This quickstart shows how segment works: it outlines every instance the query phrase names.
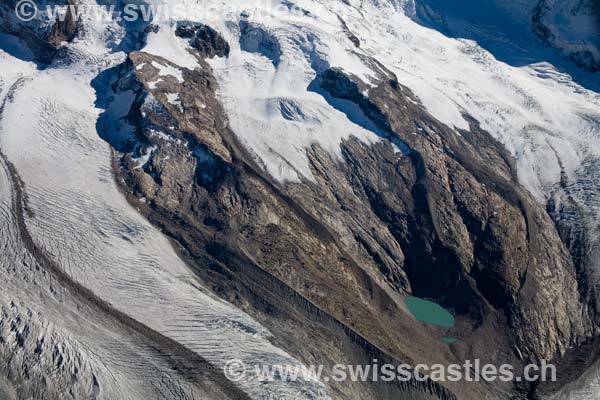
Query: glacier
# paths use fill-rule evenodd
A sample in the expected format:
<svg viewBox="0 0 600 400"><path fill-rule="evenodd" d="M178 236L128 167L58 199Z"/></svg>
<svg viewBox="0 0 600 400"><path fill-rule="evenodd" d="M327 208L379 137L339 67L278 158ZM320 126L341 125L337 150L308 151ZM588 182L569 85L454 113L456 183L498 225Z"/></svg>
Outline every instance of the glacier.
<svg viewBox="0 0 600 400"><path fill-rule="evenodd" d="M210 60L219 83L218 96L228 116L230 127L267 173L282 183L313 179L307 149L318 144L342 162L340 143L352 136L370 145L388 139L347 104L335 104L311 84L326 68L337 67L369 83L374 67L364 57L376 59L396 74L399 82L412 90L429 113L461 135L475 121L508 148L517 162L520 182L543 204L572 197L586 212L590 252L600 255L600 87L597 73L580 70L538 43L532 33L495 38L491 45L486 20L436 19L436 11L452 17L452 2L421 1L349 0L342 1L300 0L291 5L302 13L283 12L291 2L228 2L228 12L206 12L216 3L206 0L178 0L182 12L167 19L156 17L140 50L166 59L181 69L161 66L160 77L171 76L183 83L182 69L199 68L197 59L187 51L187 43L175 35L176 21L201 22L217 29L232 46L230 57ZM98 122L102 112L92 82L103 72L122 63L131 47L128 29L139 32L143 27L101 22L84 16L78 36L65 46L67 62L38 66L25 45L9 34L0 37L0 148L6 159L0 172L2 279L8 289L0 297L3 318L18 321L28 318L34 333L48 338L78 370L85 382L97 382L99 398L111 399L122 386L131 389L118 397L136 399L152 396L155 389L144 387L135 374L156 369L166 398L194 398L195 389L178 382L149 344L126 337L127 326L81 298L71 299L50 275L35 267L35 256L15 245L23 239L16 216L10 214L16 203L9 165L13 165L27 194L24 225L35 245L62 270L69 280L93 293L110 307L189 350L220 369L228 359L240 359L250 366L262 363L302 365L290 355L272 343L270 332L242 311L216 297L198 279L179 256L176 246L132 207L113 180L113 149L98 134ZM276 393L279 399L328 398L325 385L317 380L291 384L280 380L265 385L250 376L238 386L253 399ZM496 46L501 42L524 53L536 49L533 60L509 60ZM553 399L592 399L592 391L568 387ZM595 368L580 380L584 386L597 385L600 368ZM241 28L247 23L253 34L271 42L268 48L261 47ZM122 119L133 99L126 98L113 109ZM146 354L137 366L127 365L127 353ZM360 41L358 48L340 25ZM554 44L567 47L557 32ZM600 276L600 262L595 262L592 272ZM151 156L147 153L138 159L140 167ZM594 52L599 48L593 42L584 49ZM392 143L398 151L406 151L401 144ZM594 36L593 27L581 34ZM147 4L164 4L156 0L146 0Z"/></svg>

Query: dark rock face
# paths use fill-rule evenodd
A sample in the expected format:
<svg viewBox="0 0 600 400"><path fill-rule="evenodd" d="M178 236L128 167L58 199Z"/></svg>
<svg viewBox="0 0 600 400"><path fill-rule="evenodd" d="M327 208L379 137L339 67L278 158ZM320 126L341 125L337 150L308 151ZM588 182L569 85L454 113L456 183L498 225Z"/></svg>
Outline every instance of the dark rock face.
<svg viewBox="0 0 600 400"><path fill-rule="evenodd" d="M163 65L180 69L166 60L154 57L142 52L133 52L128 56L136 68L135 72L137 77L149 90L150 82L157 82L158 90L152 91L160 102L166 109L166 113L180 123L180 129L193 137L197 141L210 149L210 151L227 162L231 162L231 154L219 132L225 129L226 122L223 117L223 111L216 101L214 93L216 86L214 79L210 73L210 67L205 62L202 70L191 71L183 69L184 83L179 83L173 76L165 79L160 79L158 69L150 63L154 60ZM167 100L167 94L174 93L178 94L179 102L185 105L185 109Z"/></svg>
<svg viewBox="0 0 600 400"><path fill-rule="evenodd" d="M360 41L356 35L350 31L345 21L338 15L338 18L342 26L342 28L344 32L348 38L354 45L355 47L359 48L360 46Z"/></svg>
<svg viewBox="0 0 600 400"><path fill-rule="evenodd" d="M76 33L77 29L77 24L74 18L72 11L74 8L76 11L76 4L74 0L68 0L68 6L66 14L63 20L57 19L53 25L50 34L47 41L55 47L59 47L61 43L67 41L71 41L74 37Z"/></svg>
<svg viewBox="0 0 600 400"><path fill-rule="evenodd" d="M202 69L184 70L185 87L179 87L176 80L167 78L155 84L157 72L151 67L152 62L167 63L167 61L141 52L133 52L127 65L123 65L122 78L129 83L122 85L115 81L114 88L137 88L138 94L129 117L138 128L140 144L156 148L144 168L137 168L127 154L120 162L126 182L136 195L147 194L148 208L142 207L151 221L160 226L180 243L201 277L219 294L269 325L278 334L281 344L306 361L331 365L340 362L368 364L372 357L393 362L398 351L382 351L363 336L357 320L367 320L374 311L355 298L356 292L352 290L358 275L363 282L372 281L336 243L332 233L260 170L245 149L241 148L225 124L223 112L214 95L214 80L210 74L210 66L201 60ZM429 383L410 382L384 386L355 383L333 388L341 398L385 398L403 396L416 399L454 399L453 395L441 386ZM204 114L192 130L186 121L195 113L195 102ZM317 305L312 301L334 293L345 293L330 299L330 308ZM166 93L179 93L181 103L187 107L183 110L168 101ZM342 312L356 321L350 325L336 317ZM372 295L387 297L373 282ZM221 141L214 143L211 131L218 128ZM131 73L139 82L138 86L130 84ZM381 326L378 335L388 336ZM330 338L334 338L341 343L333 346ZM310 341L300 339L305 335L312 337ZM390 338L380 343L394 344Z"/></svg>
<svg viewBox="0 0 600 400"><path fill-rule="evenodd" d="M397 214L389 203L381 205L381 184L367 193L377 193L375 210L385 210L382 220L386 222L407 256L407 271L413 293L425 297L437 298L451 308L460 310L460 303L469 296L469 313L484 316L489 305L505 316L514 336L514 345L526 359L552 358L556 354L561 354L592 330L593 313L580 321L572 321L569 315L580 315L585 306L576 304L571 300L578 297L575 269L550 219L539 206L517 183L510 157L490 136L473 125L470 132L462 132L460 137L403 100L402 89L394 89L395 83L384 83L370 92L368 98L362 95L363 88L338 71L330 70L323 74L321 86L336 96L355 102L376 123L386 130L390 129L414 151L410 156L415 178L406 191L411 211ZM538 306L549 301L557 307L548 308ZM553 334L538 336L543 331ZM355 159L348 165L354 165L359 161ZM562 292L557 297L554 289Z"/></svg>
<svg viewBox="0 0 600 400"><path fill-rule="evenodd" d="M45 64L50 63L53 58L57 53L62 43L71 41L77 33L77 24L74 18L70 7L76 7L75 0L56 1L51 4L56 5L63 5L68 7L66 13L62 20L58 18L53 21L48 19L44 13L40 13L40 17L32 21L24 22L17 19L15 13L16 0L9 0L0 5L0 32L15 36L25 43L34 56L35 61ZM42 1L38 5L40 8L45 6L46 2Z"/></svg>
<svg viewBox="0 0 600 400"><path fill-rule="evenodd" d="M219 32L208 26L200 23L194 23L185 22L177 24L176 33L177 36L190 40L190 45L196 49L202 57L211 58L216 56L221 57L228 56L230 51L229 45Z"/></svg>
<svg viewBox="0 0 600 400"><path fill-rule="evenodd" d="M577 270L550 217L518 183L512 159L502 146L472 120L470 131L455 131L429 116L412 93L378 62L379 82L372 87L338 69L326 69L314 83L329 96L354 102L389 140L370 146L351 138L342 144L343 164L315 145L308 153L316 182L280 184L265 174L227 126L226 117L215 96L216 82L204 57L227 53L218 33L201 40L198 31L215 32L208 28L181 26L177 35L203 41L195 47L202 69L183 70L184 84L168 77L156 83L158 73L152 62L168 65L168 61L140 52L131 53L128 69L139 83L137 98L129 115L143 144L155 148L145 168L135 168L127 155L119 163L130 195L147 198L141 210L177 242L201 278L219 295L246 310L275 333L276 342L306 363L331 365L338 362L363 363L371 358L408 362L446 363L478 358L497 365L508 362L518 371L523 364L546 359L559 359L570 347L577 348L595 329L593 311L588 310L577 280ZM535 386L523 387L505 383L492 387L483 383L432 385L412 382L401 386L371 383L329 384L333 394L346 399L427 398L492 398L499 393L508 396L535 390ZM450 348L437 340L445 331L414 322L401 303L406 294L432 299L454 312L458 321L451 334L461 340ZM178 93L180 105L168 101L168 93ZM252 27L246 27L246 35L264 35ZM403 153L396 152L390 143L401 145Z"/></svg>

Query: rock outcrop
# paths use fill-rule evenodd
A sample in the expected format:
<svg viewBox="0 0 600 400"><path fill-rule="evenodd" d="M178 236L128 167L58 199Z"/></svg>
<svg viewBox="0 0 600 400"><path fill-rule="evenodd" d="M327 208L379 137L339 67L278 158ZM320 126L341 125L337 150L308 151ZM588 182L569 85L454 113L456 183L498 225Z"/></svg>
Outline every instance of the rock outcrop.
<svg viewBox="0 0 600 400"><path fill-rule="evenodd" d="M271 332L273 343L306 365L324 365L326 375L335 364L366 365L371 363L450 364L476 359L496 365L509 364L518 372L525 365L551 359L558 367L558 382L424 382L330 381L325 385L334 399L530 399L552 394L581 377L584 370L598 361L599 301L590 266L594 254L588 247L587 211L563 192L551 197L545 208L520 183L512 155L470 115L461 115L468 128L451 127L435 118L393 72L363 49L368 43L356 22L336 14L319 29L338 29L327 44L309 31L313 26L294 27L283 40L276 24L270 27L242 12L225 36L207 24L187 21L136 27L136 32L118 31L136 44L122 64L103 72L91 84L104 92L95 107L105 109L96 126L101 137L114 146L114 173L129 202L172 239L180 257L188 263L203 287L252 316ZM289 181L276 179L256 151L231 126L212 60L242 53L252 55L234 66L275 82L261 118L279 118L304 127L321 122L318 113L333 112L373 135L372 142L350 135L335 144L338 155L317 140L305 149L310 173ZM126 316L69 277L29 240L16 244L31 253L25 261L72 290L66 297L73 312L85 308L92 319L97 315L144 340L152 355L172 351L181 359L164 362L174 371L164 379L176 385L181 374L203 368L208 372L193 382L190 397L214 383L214 398L245 398L249 396L179 342L169 340ZM26 383L28 359L11 356L15 348L26 348L22 356L34 357L39 348L49 359L53 356L51 342L38 344L33 337L46 329L47 322L37 317L24 321L30 310L14 303L0 303L0 356L12 360L8 368L0 369L0 396L12 397L17 386L31 396L43 392L43 374ZM71 12L57 21L38 21L26 27L9 18L15 0L0 6L3 33L15 34L31 48L36 62L51 62L64 43L74 39L80 27ZM69 374L61 370L56 387L72 386L75 396L96 396L95 377L84 365L85 350L64 341L73 353L63 361L69 369L86 370L82 385L70 382ZM409 295L430 300L450 311L456 320L453 326L435 326L416 320L404 302ZM544 23L550 9L543 0L533 20L537 34L553 46L558 38ZM145 46L145 33L164 33L189 55ZM580 51L570 54L583 67L596 70L594 54ZM307 90L302 99L287 98L290 83ZM356 68L363 75L332 66L336 57ZM191 56L193 69L180 66L172 58ZM20 182L13 170L5 169L18 193ZM412 8L412 2L394 2L394 7ZM19 209L21 236L28 232ZM95 53L83 62L97 62Z"/></svg>
<svg viewBox="0 0 600 400"><path fill-rule="evenodd" d="M19 1L13 0L9 0L0 5L0 20L2 23L0 26L0 33L13 35L23 41L33 54L35 61L45 64L50 63L63 43L71 41L77 33L78 25L72 12L77 10L77 4L75 0L68 0L49 3L43 1L36 5L38 8L37 13L33 19L29 21L24 21L18 18L14 10ZM64 7L64 15L57 14L55 21L51 19L49 13L44 11L46 6Z"/></svg>
<svg viewBox="0 0 600 400"><path fill-rule="evenodd" d="M594 317L580 298L575 265L546 211L519 185L512 159L502 146L472 120L470 130L455 130L434 119L387 68L370 59L380 77L369 85L339 69L325 69L312 85L329 98L345 100L358 106L385 140L371 146L351 138L342 144L342 164L316 145L308 153L315 182L281 183L273 180L237 140L215 95L217 85L204 58L227 52L213 32L204 44L195 46L201 69L183 70L184 84L166 78L157 84L154 63L167 65L169 61L143 53L132 53L117 80L134 77L139 92L129 115L151 156L141 169L127 154L120 160L121 172L132 197L145 198L141 210L177 242L197 273L220 295L255 316L285 341L280 344L307 363L332 363L336 360L366 360L371 357L408 362L446 363L478 358L495 364L510 363L517 371L523 364L559 358L595 332ZM450 349L438 340L442 330L415 323L402 304L408 294L434 300L455 313L458 321L451 333L461 339ZM449 384L445 388L400 387L400 393L423 390L436 398L467 398L535 392L535 387L509 384ZM344 387L331 383L332 390L346 398L384 398L393 392L385 385L357 383ZM185 29L179 36L197 38L195 28ZM168 93L178 93L180 103L169 102ZM335 337L340 344L332 345L328 337Z"/></svg>

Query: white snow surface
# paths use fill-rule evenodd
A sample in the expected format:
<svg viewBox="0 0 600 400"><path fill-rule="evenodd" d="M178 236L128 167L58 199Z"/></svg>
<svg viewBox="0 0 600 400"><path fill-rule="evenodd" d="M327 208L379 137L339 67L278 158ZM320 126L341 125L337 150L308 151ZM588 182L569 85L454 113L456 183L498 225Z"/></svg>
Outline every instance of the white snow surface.
<svg viewBox="0 0 600 400"><path fill-rule="evenodd" d="M55 276L49 274L27 250L13 210L15 205L7 168L4 161L0 159L0 214L2 221L0 232L0 248L2 252L0 259L0 279L2 286L0 293L0 335L4 338L0 343L0 363L11 370L11 378L20 379L22 370L28 378L21 381L16 388L2 375L0 379L0 398L7 400L22 398L30 392L32 399L45 397L71 399L86 398L132 400L154 398L161 392L164 398L169 398L168 393L177 393L177 400L191 400L200 396L209 400L222 400L201 392L203 388L198 388L177 376L152 345L110 316L90 306L85 299L74 295L73 291L57 282ZM34 382L44 380L41 390L36 392ZM65 386L69 388L68 393L64 391Z"/></svg>
<svg viewBox="0 0 600 400"><path fill-rule="evenodd" d="M107 29L118 33L119 27L115 24L104 28L95 25L90 27L69 48L78 58L70 64L38 69L31 63L21 61L0 50L1 97L5 98L12 83L22 77L22 81L6 104L0 124L0 147L19 172L26 188L31 214L26 217L26 224L35 242L48 253L71 278L90 290L113 307L161 334L178 342L221 369L228 360L238 359L244 362L248 370L245 379L236 383L254 399L274 395L282 399L319 398L328 399L324 385L314 380L291 382L260 382L255 373L254 366L269 364L303 366L288 354L270 343L270 333L252 318L211 294L177 255L169 241L131 206L119 191L111 173L111 148L97 134L96 123L102 110L95 107L96 94L90 83L100 72L123 61L126 54L112 52L103 45ZM162 70L166 74L184 79L173 70ZM139 160L141 166L150 155L150 151ZM141 392L131 398L147 398Z"/></svg>
<svg viewBox="0 0 600 400"><path fill-rule="evenodd" d="M340 12L344 9L348 26L361 40L364 51L380 60L397 75L400 82L413 90L432 114L446 124L461 127L458 117L463 111L470 114L487 130L504 144L517 160L521 182L542 201L546 198L545 187L558 183L560 176L559 157L568 176L574 178L576 170L586 156L597 157L600 153L600 95L578 85L567 75L558 71L551 65L543 62L522 67L514 67L499 61L473 41L449 38L434 30L419 25L403 13L384 3L377 5L365 1L360 11L366 17L361 19L358 11L352 12L334 2L332 6Z"/></svg>
<svg viewBox="0 0 600 400"><path fill-rule="evenodd" d="M565 51L586 51L591 53L596 60L600 60L600 20L594 21L594 18L600 18L599 12L592 9L599 6L594 4L596 0L546 0L546 5L549 11L545 16L544 22L552 35L552 44Z"/></svg>
<svg viewBox="0 0 600 400"><path fill-rule="evenodd" d="M197 59L187 51L187 45L183 40L174 35L175 25L172 23L161 23L158 32L149 32L147 39L147 45L141 50L150 54L160 56L171 62L184 68L193 69L199 66ZM184 20L186 19L182 14L181 19ZM157 9L160 4L158 2Z"/></svg>
<svg viewBox="0 0 600 400"><path fill-rule="evenodd" d="M155 61L154 60L151 64L151 65L159 70L159 76L163 77L166 76L172 76L176 78L179 83L183 83L184 81L182 71L169 65L165 65Z"/></svg>
<svg viewBox="0 0 600 400"><path fill-rule="evenodd" d="M56 260L71 277L123 312L155 330L181 343L221 368L231 359L240 359L250 366L270 362L283 365L298 365L297 361L269 343L269 332L245 314L211 295L178 257L168 241L129 205L117 188L111 174L109 146L97 136L95 126L100 110L94 108L94 93L89 84L92 75L82 69L81 75L73 75L71 69L49 69L44 71L33 71L16 95L13 102L6 106L1 127L0 145L20 173L28 192L30 205L35 215L26 220L32 235ZM247 381L241 383L243 388L257 398L269 393L279 393L282 398L298 398L294 395L302 389L307 393L319 393L323 388L319 383L290 385L284 381L265 386L249 374ZM0 63L3 72L14 61L3 53ZM140 167L149 154L140 159Z"/></svg>
<svg viewBox="0 0 600 400"><path fill-rule="evenodd" d="M549 198L549 189L559 182L562 167L569 178L575 179L577 170L585 159L600 156L600 94L579 85L567 74L544 62L517 67L499 61L473 41L448 37L435 30L422 26L405 14L403 2L349 0L351 7L341 1L299 0L295 4L310 14L284 12L280 2L245 2L240 0L228 2L230 12L210 13L211 1L184 0L178 2L182 20L203 22L220 31L230 43L232 50L229 59L214 59L212 64L220 83L220 98L229 116L231 126L254 155L276 179L292 181L312 177L304 149L316 143L338 155L340 141L352 135L371 142L379 139L375 133L353 123L308 87L317 74L327 67L339 67L369 82L374 75L355 53L361 53L374 57L397 74L400 83L409 87L434 116L451 127L469 129L462 113L468 113L504 144L517 160L521 182L542 202ZM278 42L281 52L277 60L271 60L266 52L241 50L239 22L243 19L262 28ZM159 46L152 41L152 52L177 63L172 52L184 45L173 46L171 38ZM338 15L345 20L349 28L361 41L361 49L355 48L342 31ZM172 35L177 16L160 24L159 36ZM182 58L179 65L192 68L194 64ZM248 17L240 16L243 10Z"/></svg>
<svg viewBox="0 0 600 400"><path fill-rule="evenodd" d="M177 106L182 113L184 111L182 105L181 101L179 98L179 94L175 93L168 93L167 96L167 101L171 104Z"/></svg>

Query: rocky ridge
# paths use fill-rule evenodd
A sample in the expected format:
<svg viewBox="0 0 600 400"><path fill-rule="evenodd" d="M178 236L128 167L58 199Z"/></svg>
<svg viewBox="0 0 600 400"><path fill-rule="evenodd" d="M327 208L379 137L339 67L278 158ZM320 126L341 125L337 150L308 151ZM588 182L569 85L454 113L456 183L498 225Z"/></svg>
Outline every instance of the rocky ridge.
<svg viewBox="0 0 600 400"><path fill-rule="evenodd" d="M560 368L558 384L443 384L411 382L406 384L328 383L333 398L406 398L410 399L531 398L552 393L578 377L597 358L584 355L597 348L597 300L588 265L593 254L584 248L587 232L580 227L589 217L571 198L556 195L545 210L520 184L512 155L471 117L464 113L469 129L448 126L432 116L397 76L376 59L356 53L374 73L367 78L330 65L316 53L310 61L315 76L309 88L350 121L376 134L380 140L369 143L352 136L340 143L341 159L316 143L306 150L312 178L302 176L298 181L280 181L269 174L262 159L232 129L222 101L214 58L228 59L234 46L265 58L275 67L285 62L286 44L266 26L241 19L228 40L212 26L183 20L174 27L174 33L187 43L198 67L191 69L144 51L131 51L123 64L103 74L94 84L110 93L103 117L114 124L99 123L99 134L116 148L115 171L132 205L173 239L181 255L211 291L252 315L274 333L273 342L307 364L365 364L374 358L391 362L448 363L477 358L496 364L507 362L518 370L523 364L551 358ZM411 295L432 299L456 314L457 323L450 331L417 323L404 307L404 297ZM77 25L68 17L64 23L48 24L43 30L18 33L25 42L36 42L38 60L43 60L76 34ZM285 119L311 121L293 102L281 101L276 108ZM343 36L359 51L362 41L338 15ZM111 115L111 105L129 98L126 119ZM120 124L134 127L124 138L115 136L114 127ZM459 339L451 347L438 340L448 334ZM30 328L16 326L17 337ZM148 31L159 32L164 26L149 26ZM86 389L94 379L84 378Z"/></svg>
<svg viewBox="0 0 600 400"><path fill-rule="evenodd" d="M281 309L303 307L307 300L312 312L323 313L390 357L411 362L423 358L403 343L424 327L414 327L403 308L401 298L408 294L434 299L457 314L459 322L454 333L470 346L456 345L452 355L442 345L426 338L418 347L428 349L426 359L432 362L478 357L495 363L506 362L515 365L560 357L595 332L595 313L573 299L580 298L575 268L548 214L518 183L514 165L506 151L471 119L471 129L459 133L435 120L419 104L415 96L383 66L371 60L379 71L378 83L369 85L337 69L326 69L315 79L315 88L330 97L355 103L386 140L371 147L351 139L341 145L345 162L340 163L316 146L308 154L317 183L281 184L265 174L227 126L227 119L215 97L216 83L204 58L218 54L213 38L196 47L201 68L194 71L183 69L184 85L168 78L155 85L157 71L149 67L154 61L166 65L169 61L143 53L131 53L123 75L138 82L138 97L130 114L151 155L141 169L126 155L120 163L133 194L144 199L143 211L180 244L200 275L212 285L214 290L253 314L280 336L297 335L305 320L280 320ZM489 393L520 393L521 387L465 388L448 385L460 397L483 390ZM272 294L262 292L274 284L303 301L278 306ZM292 347L306 362L315 361L305 350ZM178 93L181 106L168 101L168 93ZM498 350L513 349L490 356L490 340Z"/></svg>

